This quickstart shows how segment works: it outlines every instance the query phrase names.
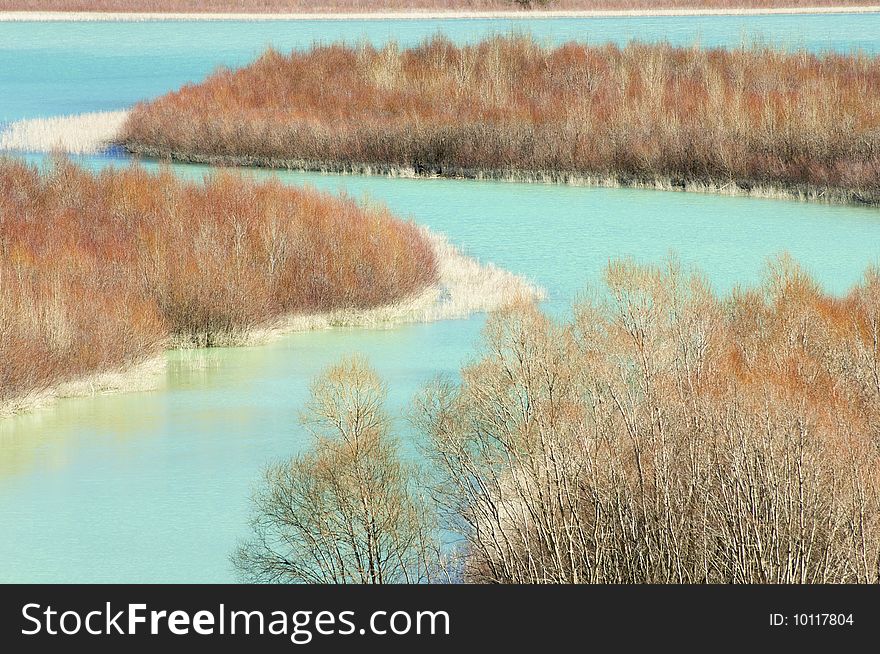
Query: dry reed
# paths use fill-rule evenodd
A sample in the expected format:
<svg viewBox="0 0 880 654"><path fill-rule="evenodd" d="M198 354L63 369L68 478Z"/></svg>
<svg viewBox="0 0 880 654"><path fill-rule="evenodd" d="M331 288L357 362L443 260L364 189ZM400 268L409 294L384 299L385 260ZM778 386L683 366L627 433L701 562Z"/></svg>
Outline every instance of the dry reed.
<svg viewBox="0 0 880 654"><path fill-rule="evenodd" d="M120 130L128 116L128 111L113 111L88 113L68 116L28 119L11 122L0 129L0 151L37 152L50 152L59 151L72 154L90 154L100 152L117 139Z"/></svg>

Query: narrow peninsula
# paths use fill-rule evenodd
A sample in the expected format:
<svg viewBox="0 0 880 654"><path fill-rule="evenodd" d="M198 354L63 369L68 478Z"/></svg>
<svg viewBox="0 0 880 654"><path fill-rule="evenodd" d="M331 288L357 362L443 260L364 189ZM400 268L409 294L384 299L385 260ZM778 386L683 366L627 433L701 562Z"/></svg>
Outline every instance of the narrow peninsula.
<svg viewBox="0 0 880 654"><path fill-rule="evenodd" d="M286 331L342 326L378 326L458 317L493 309L521 297L541 298L541 290L511 273L466 257L439 235L392 215L386 208L303 188L289 187L276 180L260 182L229 172L218 172L200 183L182 180L166 169L154 175L139 167L91 173L61 158L45 171L12 159L0 163L0 415L18 413L55 397L149 387L162 362L155 360L165 348L226 346L255 343Z"/></svg>

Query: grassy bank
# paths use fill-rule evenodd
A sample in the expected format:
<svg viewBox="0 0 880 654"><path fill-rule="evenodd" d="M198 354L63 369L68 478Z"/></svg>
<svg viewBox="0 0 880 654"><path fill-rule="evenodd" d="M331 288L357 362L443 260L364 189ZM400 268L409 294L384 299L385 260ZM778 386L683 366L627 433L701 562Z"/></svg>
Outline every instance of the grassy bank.
<svg viewBox="0 0 880 654"><path fill-rule="evenodd" d="M528 38L495 38L462 48L438 37L414 49L330 46L285 55L271 50L243 70L221 70L204 81L135 107L123 129L121 140L133 152L185 160L330 170L404 171L416 174L531 179L607 180L620 184L723 187L777 189L781 193L877 204L880 194L880 60L860 55L786 53L769 49L705 50L664 45L588 46L573 43L548 49Z"/></svg>
<svg viewBox="0 0 880 654"><path fill-rule="evenodd" d="M375 310L421 295L439 279L434 244L418 226L396 219L381 207L368 207L311 190L286 187L277 182L255 183L231 174L218 174L199 184L181 181L167 172L154 175L137 168L91 174L63 160L45 174L20 162L2 161L0 171L0 410L27 406L26 399L102 372L116 372L156 355L167 345L206 346L242 342L251 332L285 316Z"/></svg>

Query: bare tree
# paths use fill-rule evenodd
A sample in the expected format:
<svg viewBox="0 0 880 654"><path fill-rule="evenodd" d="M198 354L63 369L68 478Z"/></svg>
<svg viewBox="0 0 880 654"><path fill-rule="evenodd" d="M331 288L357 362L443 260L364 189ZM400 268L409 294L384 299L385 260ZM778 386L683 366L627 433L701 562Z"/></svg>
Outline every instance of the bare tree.
<svg viewBox="0 0 880 654"><path fill-rule="evenodd" d="M445 580L434 514L422 491L417 468L401 460L397 442L391 433L391 422L383 407L386 395L385 387L362 359L350 359L328 369L313 385L311 399L301 420L315 439L312 450L284 462L268 466L263 483L253 498L252 537L240 545L232 560L243 580L261 582L314 583L419 583Z"/></svg>

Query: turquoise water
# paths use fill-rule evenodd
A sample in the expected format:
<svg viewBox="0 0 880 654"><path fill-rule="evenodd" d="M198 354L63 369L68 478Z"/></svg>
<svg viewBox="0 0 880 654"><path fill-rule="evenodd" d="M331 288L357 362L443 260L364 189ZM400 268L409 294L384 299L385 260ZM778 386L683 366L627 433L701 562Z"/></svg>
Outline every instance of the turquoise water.
<svg viewBox="0 0 880 654"><path fill-rule="evenodd" d="M0 422L0 581L221 582L233 578L227 555L246 532L247 498L265 462L292 454L305 443L295 420L312 377L344 354L365 354L390 385L392 410L401 410L424 383L438 374L454 375L460 365L476 357L483 316L471 319L379 330L336 330L292 335L265 347L168 354L168 372L159 391L70 400L45 410ZM685 265L703 268L718 292L758 281L767 258L788 250L832 292L841 293L858 280L865 265L880 261L880 211L869 209L707 195L445 180L417 180L283 173L282 179L384 201L394 210L446 234L466 252L532 278L550 291L545 309L563 316L574 297L587 286L597 284L604 264L619 255L656 263L673 251ZM164 91L220 61L230 63L259 50L268 39L288 38L287 45L368 34L416 40L443 27L462 39L505 28L506 22L410 23L235 24L189 24L0 26L0 115L56 114L123 106L132 99ZM589 27L593 36L692 39L700 32L703 42L736 43L744 23L791 44L800 39L814 48L879 47L878 17L825 17L828 24L820 30L815 17L779 19L680 19L676 21L538 21L528 24L562 41ZM127 165L122 159L96 158L84 160L89 166ZM76 63L71 84L59 56ZM200 176L206 168L179 166L181 174ZM863 21L874 22L871 38L859 29ZM224 29L225 40L207 37Z"/></svg>
<svg viewBox="0 0 880 654"><path fill-rule="evenodd" d="M665 40L675 44L734 47L744 43L766 43L787 48L806 48L818 52L830 50L880 53L880 14L836 14L828 15L607 18L579 19L219 22L79 23L0 23L0 122L38 116L121 108L189 82L199 80L220 65L232 67L245 65L269 45L282 50L305 47L317 42L368 40L378 44L394 39L409 46L440 32L458 42L470 42L491 34L511 32L530 33L549 44L575 40L598 43Z"/></svg>

